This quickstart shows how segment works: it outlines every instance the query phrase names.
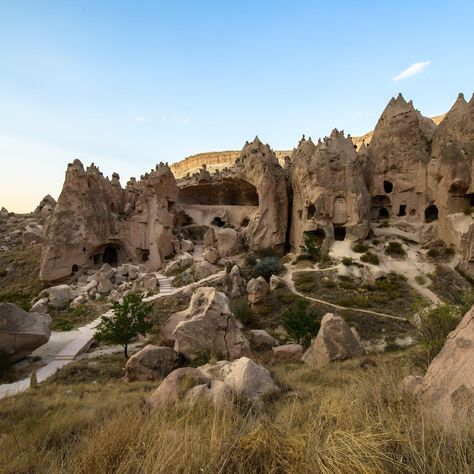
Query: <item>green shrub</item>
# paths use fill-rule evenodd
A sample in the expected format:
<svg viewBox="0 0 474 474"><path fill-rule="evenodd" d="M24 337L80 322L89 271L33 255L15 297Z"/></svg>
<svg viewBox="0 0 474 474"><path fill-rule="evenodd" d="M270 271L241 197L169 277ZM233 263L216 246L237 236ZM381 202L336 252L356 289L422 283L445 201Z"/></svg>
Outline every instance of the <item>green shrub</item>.
<svg viewBox="0 0 474 474"><path fill-rule="evenodd" d="M402 246L402 244L398 242L389 242L385 250L385 254L395 257L402 257L406 256L406 252Z"/></svg>
<svg viewBox="0 0 474 474"><path fill-rule="evenodd" d="M241 321L244 325L248 325L253 319L254 315L250 306L246 298L237 298L239 299L232 300L230 304L231 309L236 318Z"/></svg>
<svg viewBox="0 0 474 474"><path fill-rule="evenodd" d="M347 266L351 266L354 263L352 258L350 257L343 257L342 261L343 265Z"/></svg>
<svg viewBox="0 0 474 474"><path fill-rule="evenodd" d="M265 280L269 281L272 275L277 275L283 271L284 267L279 256L269 256L269 257L265 257L258 261L254 268L254 277L262 276Z"/></svg>
<svg viewBox="0 0 474 474"><path fill-rule="evenodd" d="M311 260L316 262L321 259L321 252L320 248L317 244L316 237L310 233L306 233L304 237L304 241L303 246L302 244L300 248L301 252L301 255L305 257L306 259Z"/></svg>
<svg viewBox="0 0 474 474"><path fill-rule="evenodd" d="M250 252L248 253L247 253L244 259L244 262L246 266L252 267L256 265L257 261L257 259L255 253L251 252Z"/></svg>
<svg viewBox="0 0 474 474"><path fill-rule="evenodd" d="M357 253L365 253L369 250L370 246L362 242L357 242L352 246L352 250Z"/></svg>
<svg viewBox="0 0 474 474"><path fill-rule="evenodd" d="M310 345L312 338L316 336L321 324L317 320L316 315L309 311L308 310L309 302L301 297L283 315L283 324L290 338L296 341L306 348Z"/></svg>
<svg viewBox="0 0 474 474"><path fill-rule="evenodd" d="M380 261L378 256L370 252L367 252L361 256L360 259L362 262L369 263L375 265L379 265Z"/></svg>

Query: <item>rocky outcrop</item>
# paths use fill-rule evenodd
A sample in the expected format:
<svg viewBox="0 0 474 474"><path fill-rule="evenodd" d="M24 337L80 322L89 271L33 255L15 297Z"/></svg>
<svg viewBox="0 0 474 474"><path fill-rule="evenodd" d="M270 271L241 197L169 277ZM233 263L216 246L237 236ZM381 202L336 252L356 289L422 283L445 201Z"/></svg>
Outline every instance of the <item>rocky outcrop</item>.
<svg viewBox="0 0 474 474"><path fill-rule="evenodd" d="M356 357L364 354L364 350L360 343L342 317L335 315L331 313L327 313L322 319L320 329L315 339L313 339L310 346L302 358L303 362L315 368L321 368L334 361L340 361Z"/></svg>
<svg viewBox="0 0 474 474"><path fill-rule="evenodd" d="M50 332L49 327L52 319L46 314L34 313L29 313L11 303L0 303L0 349L4 350L12 362L14 362L28 355L34 350L47 342L50 337Z"/></svg>
<svg viewBox="0 0 474 474"><path fill-rule="evenodd" d="M369 229L369 197L363 177L363 173L358 157L351 140L335 129L329 137L315 145L311 140L302 139L292 155L292 170L291 179L293 190L293 206L291 236L291 245L294 250L298 251L308 233L314 235L317 244L327 250L333 241L347 239L356 240L365 238Z"/></svg>
<svg viewBox="0 0 474 474"><path fill-rule="evenodd" d="M278 341L269 334L264 330L257 329L249 331L251 348L257 350L268 350L278 345Z"/></svg>
<svg viewBox="0 0 474 474"><path fill-rule="evenodd" d="M248 301L253 306L258 304L262 302L265 298L269 292L269 285L265 279L261 276L259 277L250 279L247 284Z"/></svg>
<svg viewBox="0 0 474 474"><path fill-rule="evenodd" d="M193 360L200 356L215 354L220 355L229 360L241 357L250 353L249 343L241 331L240 324L231 312L228 299L225 294L218 291L214 288L208 287L203 287L196 290L191 300L189 308L182 312L174 314L171 318L176 324L172 334L174 341L174 349L189 360ZM172 325L166 329L169 334Z"/></svg>
<svg viewBox="0 0 474 474"><path fill-rule="evenodd" d="M149 344L128 359L126 366L126 376L129 381L133 381L138 380L142 381L153 380L158 380L167 375L179 366L180 359L179 355L172 348L156 346Z"/></svg>

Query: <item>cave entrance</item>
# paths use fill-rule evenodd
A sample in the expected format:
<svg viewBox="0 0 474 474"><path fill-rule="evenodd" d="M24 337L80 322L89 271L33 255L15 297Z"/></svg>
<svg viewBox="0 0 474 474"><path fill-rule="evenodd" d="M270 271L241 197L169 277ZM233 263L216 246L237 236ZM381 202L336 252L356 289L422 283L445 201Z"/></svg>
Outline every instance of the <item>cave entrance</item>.
<svg viewBox="0 0 474 474"><path fill-rule="evenodd" d="M308 220L314 218L316 212L316 208L315 208L314 204L310 204L307 209L307 218Z"/></svg>
<svg viewBox="0 0 474 474"><path fill-rule="evenodd" d="M250 219L246 218L244 219L243 219L241 223L241 227L247 227L249 225L250 221Z"/></svg>
<svg viewBox="0 0 474 474"><path fill-rule="evenodd" d="M107 245L104 250L104 252L102 258L103 263L107 263L111 266L117 266L118 262L118 253L116 248L112 245Z"/></svg>
<svg viewBox="0 0 474 474"><path fill-rule="evenodd" d="M383 218L388 218L390 214L389 210L391 207L391 202L389 197L385 195L376 195L371 198L371 220L377 220Z"/></svg>
<svg viewBox="0 0 474 474"><path fill-rule="evenodd" d="M390 217L390 215L388 209L384 207L381 207L379 210L379 218L381 219L385 219Z"/></svg>
<svg viewBox="0 0 474 474"><path fill-rule="evenodd" d="M432 204L427 207L425 211L425 222L429 223L438 219L438 209L436 205Z"/></svg>
<svg viewBox="0 0 474 474"><path fill-rule="evenodd" d="M72 275L76 274L79 270L79 268L77 264L73 264L72 266L71 275Z"/></svg>
<svg viewBox="0 0 474 474"><path fill-rule="evenodd" d="M326 235L323 229L317 229L313 231L308 231L304 232L304 237L309 236L313 238L314 238L315 244L320 248L323 243L323 242L326 237Z"/></svg>
<svg viewBox="0 0 474 474"><path fill-rule="evenodd" d="M386 181L383 181L383 186L385 194L386 193L391 193L393 190L393 186L392 182L388 181L384 180Z"/></svg>
<svg viewBox="0 0 474 474"><path fill-rule="evenodd" d="M398 216L406 216L406 205L400 205L399 209Z"/></svg>
<svg viewBox="0 0 474 474"><path fill-rule="evenodd" d="M344 241L346 237L346 227L342 226L338 226L334 227L334 236L336 241Z"/></svg>
<svg viewBox="0 0 474 474"><path fill-rule="evenodd" d="M211 221L211 225L213 225L219 227L223 227L225 226L225 222L221 217L217 216Z"/></svg>

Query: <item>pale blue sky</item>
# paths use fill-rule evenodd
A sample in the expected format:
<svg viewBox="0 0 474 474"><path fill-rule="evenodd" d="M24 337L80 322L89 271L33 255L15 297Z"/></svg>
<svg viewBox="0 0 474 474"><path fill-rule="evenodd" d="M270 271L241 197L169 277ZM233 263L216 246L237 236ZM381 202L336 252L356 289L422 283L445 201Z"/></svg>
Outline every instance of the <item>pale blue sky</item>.
<svg viewBox="0 0 474 474"><path fill-rule="evenodd" d="M87 165L93 160L107 174L118 171L124 184L130 175L138 176L160 161L173 162L202 151L237 149L256 135L276 149L293 149L303 133L315 138L326 135L335 127L357 136L373 128L389 98L400 92L427 116L445 113L461 90L469 98L474 88L474 1L362 0L358 1L250 0L96 1L0 0L0 205L17 212L32 210L46 192L58 197L67 163L78 157Z"/></svg>

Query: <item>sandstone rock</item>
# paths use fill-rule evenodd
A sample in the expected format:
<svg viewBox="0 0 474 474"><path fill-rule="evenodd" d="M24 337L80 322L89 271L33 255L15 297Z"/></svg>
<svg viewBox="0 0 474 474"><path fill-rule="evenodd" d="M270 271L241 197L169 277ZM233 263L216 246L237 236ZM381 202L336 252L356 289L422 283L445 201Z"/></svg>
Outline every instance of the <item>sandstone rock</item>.
<svg viewBox="0 0 474 474"><path fill-rule="evenodd" d="M0 303L0 346L7 354L10 360L14 362L28 355L34 350L47 342L50 337L50 332L49 327L51 323L51 319L47 314L33 313L29 313L11 303Z"/></svg>
<svg viewBox="0 0 474 474"><path fill-rule="evenodd" d="M185 320L188 314L188 310L184 310L173 314L167 319L167 321L160 326L160 339L161 343L167 346L173 347L175 343L175 339L174 332L177 326L180 322Z"/></svg>
<svg viewBox="0 0 474 474"><path fill-rule="evenodd" d="M322 319L320 329L316 337L311 343L311 345L302 357L303 362L315 368L321 368L333 361L339 361L348 359L362 355L365 351L346 323L341 317L328 312Z"/></svg>
<svg viewBox="0 0 474 474"><path fill-rule="evenodd" d="M245 282L241 275L239 267L236 265L234 265L231 270L228 277L228 286L227 290L226 290L231 298L236 298L242 295L246 287Z"/></svg>
<svg viewBox="0 0 474 474"><path fill-rule="evenodd" d="M192 252L194 248L194 245L192 241L184 239L183 238L180 242L181 251L186 252Z"/></svg>
<svg viewBox="0 0 474 474"><path fill-rule="evenodd" d="M216 379L221 381L228 385L237 395L245 397L256 406L261 407L266 398L279 392L278 388L273 381L270 374L267 369L257 364L251 359L247 357L242 357L232 362L224 361L220 361L215 365L207 364L199 369L211 379Z"/></svg>
<svg viewBox="0 0 474 474"><path fill-rule="evenodd" d="M300 360L303 352L303 347L299 344L286 344L279 346L272 348L273 356L274 360L279 361L295 361Z"/></svg>
<svg viewBox="0 0 474 474"><path fill-rule="evenodd" d="M270 335L266 330L260 330L249 330L250 338L250 343L252 348L258 350L266 350L278 345L278 341Z"/></svg>
<svg viewBox="0 0 474 474"><path fill-rule="evenodd" d="M198 280L208 277L213 274L219 271L219 267L216 266L207 261L201 261L197 263L196 263L194 275L197 281Z"/></svg>
<svg viewBox="0 0 474 474"><path fill-rule="evenodd" d="M231 228L224 229L220 229L217 234L217 247L220 257L226 257L235 255L241 252L242 250L239 233L235 230Z"/></svg>
<svg viewBox="0 0 474 474"><path fill-rule="evenodd" d="M77 296L74 291L69 285L64 284L46 288L43 292L48 295L50 304L55 308L59 309L63 309L67 307L72 300Z"/></svg>
<svg viewBox="0 0 474 474"><path fill-rule="evenodd" d="M265 279L261 276L257 278L253 278L247 283L248 301L253 305L257 304L263 301L267 295L269 291L269 286Z"/></svg>
<svg viewBox="0 0 474 474"><path fill-rule="evenodd" d="M404 392L408 394L413 396L417 396L421 390L422 389L422 385L423 377L419 376L417 376L409 375L402 380L402 388Z"/></svg>
<svg viewBox="0 0 474 474"><path fill-rule="evenodd" d="M162 382L152 395L147 399L147 403L151 408L155 408L169 404L175 404L183 400L191 388L203 384L210 385L211 380L199 370L191 367L187 367L177 369L170 373Z"/></svg>
<svg viewBox="0 0 474 474"><path fill-rule="evenodd" d="M41 298L33 304L30 310L32 313L36 313L47 314L48 312L48 305L47 307L48 302L48 298Z"/></svg>
<svg viewBox="0 0 474 474"><path fill-rule="evenodd" d="M162 347L149 344L128 359L126 366L126 376L129 381L140 380L140 381L153 380L158 380L167 375L179 366L180 359L179 355L172 349L168 347Z"/></svg>
<svg viewBox="0 0 474 474"><path fill-rule="evenodd" d="M77 308L79 306L87 302L87 298L83 295L80 295L75 298L74 299L69 305L71 309Z"/></svg>
<svg viewBox="0 0 474 474"><path fill-rule="evenodd" d="M220 258L220 254L216 248L206 248L203 252L203 258L212 264L216 264Z"/></svg>
<svg viewBox="0 0 474 474"><path fill-rule="evenodd" d="M278 288L285 285L281 278L275 275L271 275L270 280L269 287L270 291L273 291Z"/></svg>
<svg viewBox="0 0 474 474"><path fill-rule="evenodd" d="M422 399L429 408L436 419L445 424L453 427L459 422L474 423L474 305L464 316L455 330L450 333L441 351L431 363L423 379L422 386Z"/></svg>
<svg viewBox="0 0 474 474"><path fill-rule="evenodd" d="M207 401L217 405L232 401L232 400L235 395L230 386L219 380L213 380L208 384L203 384L195 386L188 391L186 395L186 401L193 405L201 401Z"/></svg>
<svg viewBox="0 0 474 474"><path fill-rule="evenodd" d="M153 275L146 275L143 280L142 282L144 291L152 291L150 292L156 291L158 287L158 283L156 277Z"/></svg>
<svg viewBox="0 0 474 474"><path fill-rule="evenodd" d="M22 237L22 241L23 245L27 246L43 242L43 233L41 229L37 227L27 226L26 230L23 232Z"/></svg>
<svg viewBox="0 0 474 474"><path fill-rule="evenodd" d="M220 354L231 360L250 353L249 343L243 335L240 329L239 324L229 309L227 296L211 287L203 287L196 290L191 300L189 308L179 316L173 315L178 319L183 319L177 325L173 333L175 340L174 349L188 359L193 360L203 354Z"/></svg>
<svg viewBox="0 0 474 474"><path fill-rule="evenodd" d="M203 243L205 248L214 246L216 244L217 240L216 234L214 229L215 228L211 227L205 232L203 239Z"/></svg>

